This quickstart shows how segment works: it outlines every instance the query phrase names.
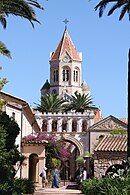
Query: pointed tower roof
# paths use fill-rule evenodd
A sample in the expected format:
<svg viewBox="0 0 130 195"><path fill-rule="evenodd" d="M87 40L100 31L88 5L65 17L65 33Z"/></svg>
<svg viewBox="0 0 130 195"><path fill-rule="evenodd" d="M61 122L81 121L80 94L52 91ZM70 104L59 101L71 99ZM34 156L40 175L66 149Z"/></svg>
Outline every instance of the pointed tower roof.
<svg viewBox="0 0 130 195"><path fill-rule="evenodd" d="M85 80L84 80L82 84L81 84L83 91L89 91L90 90Z"/></svg>
<svg viewBox="0 0 130 195"><path fill-rule="evenodd" d="M55 51L52 55L51 60L60 60L62 56L66 51L67 53L70 57L73 60L82 61L78 52L77 52L75 47L68 33L67 28L65 28L63 35L58 45L58 46Z"/></svg>

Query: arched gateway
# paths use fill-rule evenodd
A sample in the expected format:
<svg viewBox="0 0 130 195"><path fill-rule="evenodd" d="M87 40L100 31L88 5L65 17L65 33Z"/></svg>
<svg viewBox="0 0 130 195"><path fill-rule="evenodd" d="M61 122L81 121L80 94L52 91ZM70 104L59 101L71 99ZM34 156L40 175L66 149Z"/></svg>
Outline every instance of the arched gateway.
<svg viewBox="0 0 130 195"><path fill-rule="evenodd" d="M86 113L88 112L82 113L76 113L72 112L68 113L43 113L43 114L37 111L35 114L35 117L39 126L43 132L44 133L49 135L54 134L60 139L64 139L64 140L68 145L69 143L70 152L71 154L69 160L66 162L65 167L62 167L61 172L61 179L66 180L74 179L75 177L75 173L78 168L78 165L76 161L77 157L83 155L85 151L89 151L90 138L89 137L90 135L88 130L89 126L93 124L94 113L92 112ZM86 128L84 129L83 123L84 124L85 123L86 124ZM54 126L54 122L55 124L55 129Z"/></svg>
<svg viewBox="0 0 130 195"><path fill-rule="evenodd" d="M63 135L64 140L73 144L78 148L79 154L80 156L83 155L84 151L83 145L75 138L73 136L66 134Z"/></svg>

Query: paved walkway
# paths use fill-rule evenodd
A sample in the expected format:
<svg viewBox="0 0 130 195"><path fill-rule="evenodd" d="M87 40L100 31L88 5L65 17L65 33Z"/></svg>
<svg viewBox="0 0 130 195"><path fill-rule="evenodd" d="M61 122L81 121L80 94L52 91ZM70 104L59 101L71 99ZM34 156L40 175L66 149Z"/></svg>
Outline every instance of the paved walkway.
<svg viewBox="0 0 130 195"><path fill-rule="evenodd" d="M68 189L68 186L62 186L59 188L53 188L49 187L43 188L39 186L36 187L36 193L35 191L34 195L77 195L81 194L83 195L80 190L74 189L70 189L71 187L71 185Z"/></svg>

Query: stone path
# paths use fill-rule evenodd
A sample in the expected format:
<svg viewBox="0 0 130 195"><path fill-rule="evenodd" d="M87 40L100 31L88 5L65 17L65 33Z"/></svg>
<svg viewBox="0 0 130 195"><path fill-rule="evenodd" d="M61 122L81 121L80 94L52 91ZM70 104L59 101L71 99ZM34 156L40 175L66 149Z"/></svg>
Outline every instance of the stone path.
<svg viewBox="0 0 130 195"><path fill-rule="evenodd" d="M73 186L71 190L71 185L68 186L62 186L59 188L55 188L47 187L43 189L42 187L38 186L36 188L36 193L35 191L34 195L78 195L82 194L83 195L80 190L74 189Z"/></svg>

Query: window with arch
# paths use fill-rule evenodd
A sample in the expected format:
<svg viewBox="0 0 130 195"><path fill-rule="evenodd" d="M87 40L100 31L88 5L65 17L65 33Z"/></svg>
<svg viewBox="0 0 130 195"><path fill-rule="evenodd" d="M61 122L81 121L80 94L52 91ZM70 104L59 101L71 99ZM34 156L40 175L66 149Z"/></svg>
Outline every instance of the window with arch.
<svg viewBox="0 0 130 195"><path fill-rule="evenodd" d="M56 132L57 130L57 121L55 120L53 120L52 125L52 132Z"/></svg>
<svg viewBox="0 0 130 195"><path fill-rule="evenodd" d="M62 73L63 82L64 81L69 81L69 70L68 69L64 69Z"/></svg>
<svg viewBox="0 0 130 195"><path fill-rule="evenodd" d="M73 78L74 82L78 82L78 70L74 70L73 74Z"/></svg>
<svg viewBox="0 0 130 195"><path fill-rule="evenodd" d="M72 125L72 132L76 132L77 130L77 121L75 120L73 120Z"/></svg>
<svg viewBox="0 0 130 195"><path fill-rule="evenodd" d="M53 74L54 78L54 82L57 82L58 81L59 75L58 70L54 70L54 76Z"/></svg>
<svg viewBox="0 0 130 195"><path fill-rule="evenodd" d="M57 94L57 93L56 89L53 89L52 94Z"/></svg>
<svg viewBox="0 0 130 195"><path fill-rule="evenodd" d="M82 131L87 131L87 121L85 120L83 120L82 127Z"/></svg>
<svg viewBox="0 0 130 195"><path fill-rule="evenodd" d="M15 121L15 112L12 112L12 117Z"/></svg>
<svg viewBox="0 0 130 195"><path fill-rule="evenodd" d="M47 131L47 121L45 120L43 120L42 127L42 131Z"/></svg>
<svg viewBox="0 0 130 195"><path fill-rule="evenodd" d="M67 128L67 121L65 120L63 120L62 125L62 131L64 131L65 130L66 132Z"/></svg>

